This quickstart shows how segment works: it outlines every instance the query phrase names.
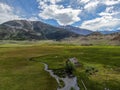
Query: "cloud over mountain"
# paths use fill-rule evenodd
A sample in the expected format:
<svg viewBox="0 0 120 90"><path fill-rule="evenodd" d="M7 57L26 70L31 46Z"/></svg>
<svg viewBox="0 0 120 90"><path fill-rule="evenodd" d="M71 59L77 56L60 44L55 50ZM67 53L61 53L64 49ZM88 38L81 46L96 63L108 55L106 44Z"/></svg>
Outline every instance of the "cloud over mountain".
<svg viewBox="0 0 120 90"><path fill-rule="evenodd" d="M9 20L15 19L19 19L20 17L14 13L14 8L9 6L10 5L8 5L4 3L0 3L0 23L2 23Z"/></svg>
<svg viewBox="0 0 120 90"><path fill-rule="evenodd" d="M77 16L80 14L81 10L77 9L74 9L70 7L66 7L66 8L62 5L57 5L56 3L60 2L62 0L56 0L46 1L48 2L42 1L42 2L39 0L39 4L40 4L39 8L43 10L39 13L39 16L43 19L53 19L57 20L57 22L61 25L69 25L74 23L75 22L80 21L80 17ZM50 5L46 4L49 2L50 2Z"/></svg>

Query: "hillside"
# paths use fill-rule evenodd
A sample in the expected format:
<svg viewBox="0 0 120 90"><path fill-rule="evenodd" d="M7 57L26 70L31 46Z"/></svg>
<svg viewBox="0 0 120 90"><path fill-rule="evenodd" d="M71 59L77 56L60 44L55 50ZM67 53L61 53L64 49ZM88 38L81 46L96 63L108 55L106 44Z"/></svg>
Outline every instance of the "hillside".
<svg viewBox="0 0 120 90"><path fill-rule="evenodd" d="M59 40L63 39L67 37L75 37L79 35L75 33L70 31L65 30L61 28L55 27L48 24L43 23L43 22L38 21L34 21L18 20L12 20L14 21L9 21L4 23L0 25L0 40Z"/></svg>
<svg viewBox="0 0 120 90"><path fill-rule="evenodd" d="M119 34L120 30L111 31L107 30L109 31L98 31L103 34L108 34L117 33L118 32Z"/></svg>
<svg viewBox="0 0 120 90"><path fill-rule="evenodd" d="M105 34L103 34L99 32L94 32L90 34L85 36L81 36L74 38L74 37L63 39L65 40L61 40L64 42L71 43L76 43L76 44L88 46L89 45L120 45L120 33Z"/></svg>
<svg viewBox="0 0 120 90"><path fill-rule="evenodd" d="M68 25L66 26L60 26L60 28L67 29L65 30L71 31L77 34L83 35L87 35L93 33L93 31L81 28L75 27Z"/></svg>

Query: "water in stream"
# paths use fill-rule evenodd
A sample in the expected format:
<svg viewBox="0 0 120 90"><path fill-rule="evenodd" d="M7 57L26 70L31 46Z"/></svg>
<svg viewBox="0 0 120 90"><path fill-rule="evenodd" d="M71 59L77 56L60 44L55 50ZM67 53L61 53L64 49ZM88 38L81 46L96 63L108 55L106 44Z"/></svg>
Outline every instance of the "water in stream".
<svg viewBox="0 0 120 90"><path fill-rule="evenodd" d="M57 90L70 90L72 86L75 90L80 90L80 88L78 86L77 81L77 77L69 78L70 77L62 78L61 78L56 75L55 76L52 70L48 70L48 65L44 63L45 69L44 70L50 73L51 76L55 78L58 84L60 84L59 79L62 79L64 81L65 85L63 88L57 88Z"/></svg>

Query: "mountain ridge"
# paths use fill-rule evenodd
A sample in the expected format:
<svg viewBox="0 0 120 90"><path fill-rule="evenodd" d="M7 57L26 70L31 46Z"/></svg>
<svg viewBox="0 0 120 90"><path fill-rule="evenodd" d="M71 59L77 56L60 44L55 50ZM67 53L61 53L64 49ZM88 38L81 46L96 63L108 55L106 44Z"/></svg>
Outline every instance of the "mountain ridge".
<svg viewBox="0 0 120 90"><path fill-rule="evenodd" d="M76 27L68 25L66 26L61 26L59 27L73 32L77 34L83 35L87 35L92 33L93 31L86 29Z"/></svg>
<svg viewBox="0 0 120 90"><path fill-rule="evenodd" d="M61 28L55 27L48 24L44 23L40 21L35 21L19 20L12 20L14 21L9 21L4 23L0 25L0 39L6 40L10 39L11 41L11 39L16 40L33 40L31 39L40 40L44 40L49 39L47 40L51 39L54 40L58 40L68 37L75 37L79 36L79 35L70 31L65 30Z"/></svg>
<svg viewBox="0 0 120 90"><path fill-rule="evenodd" d="M13 21L9 21L2 24L0 24L0 40L60 40L71 37L88 36L93 36L98 35L96 36L100 35L99 36L110 34L119 33L120 31L120 30L114 31L95 31L97 32L89 30L76 27L68 25L67 26L63 26L57 27L44 23L40 21L35 21L19 20L11 20Z"/></svg>

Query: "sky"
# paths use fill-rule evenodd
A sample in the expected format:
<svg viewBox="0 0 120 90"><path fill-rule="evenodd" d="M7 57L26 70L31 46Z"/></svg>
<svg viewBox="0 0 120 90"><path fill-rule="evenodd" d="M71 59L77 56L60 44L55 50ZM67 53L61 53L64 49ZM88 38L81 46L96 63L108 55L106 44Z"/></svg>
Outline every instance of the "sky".
<svg viewBox="0 0 120 90"><path fill-rule="evenodd" d="M67 25L71 25L76 27L88 29L93 31L104 30L110 31L112 30L116 30L120 29L120 0L0 0L0 24L10 20L23 20L40 21L56 26L63 25L63 26Z"/></svg>

